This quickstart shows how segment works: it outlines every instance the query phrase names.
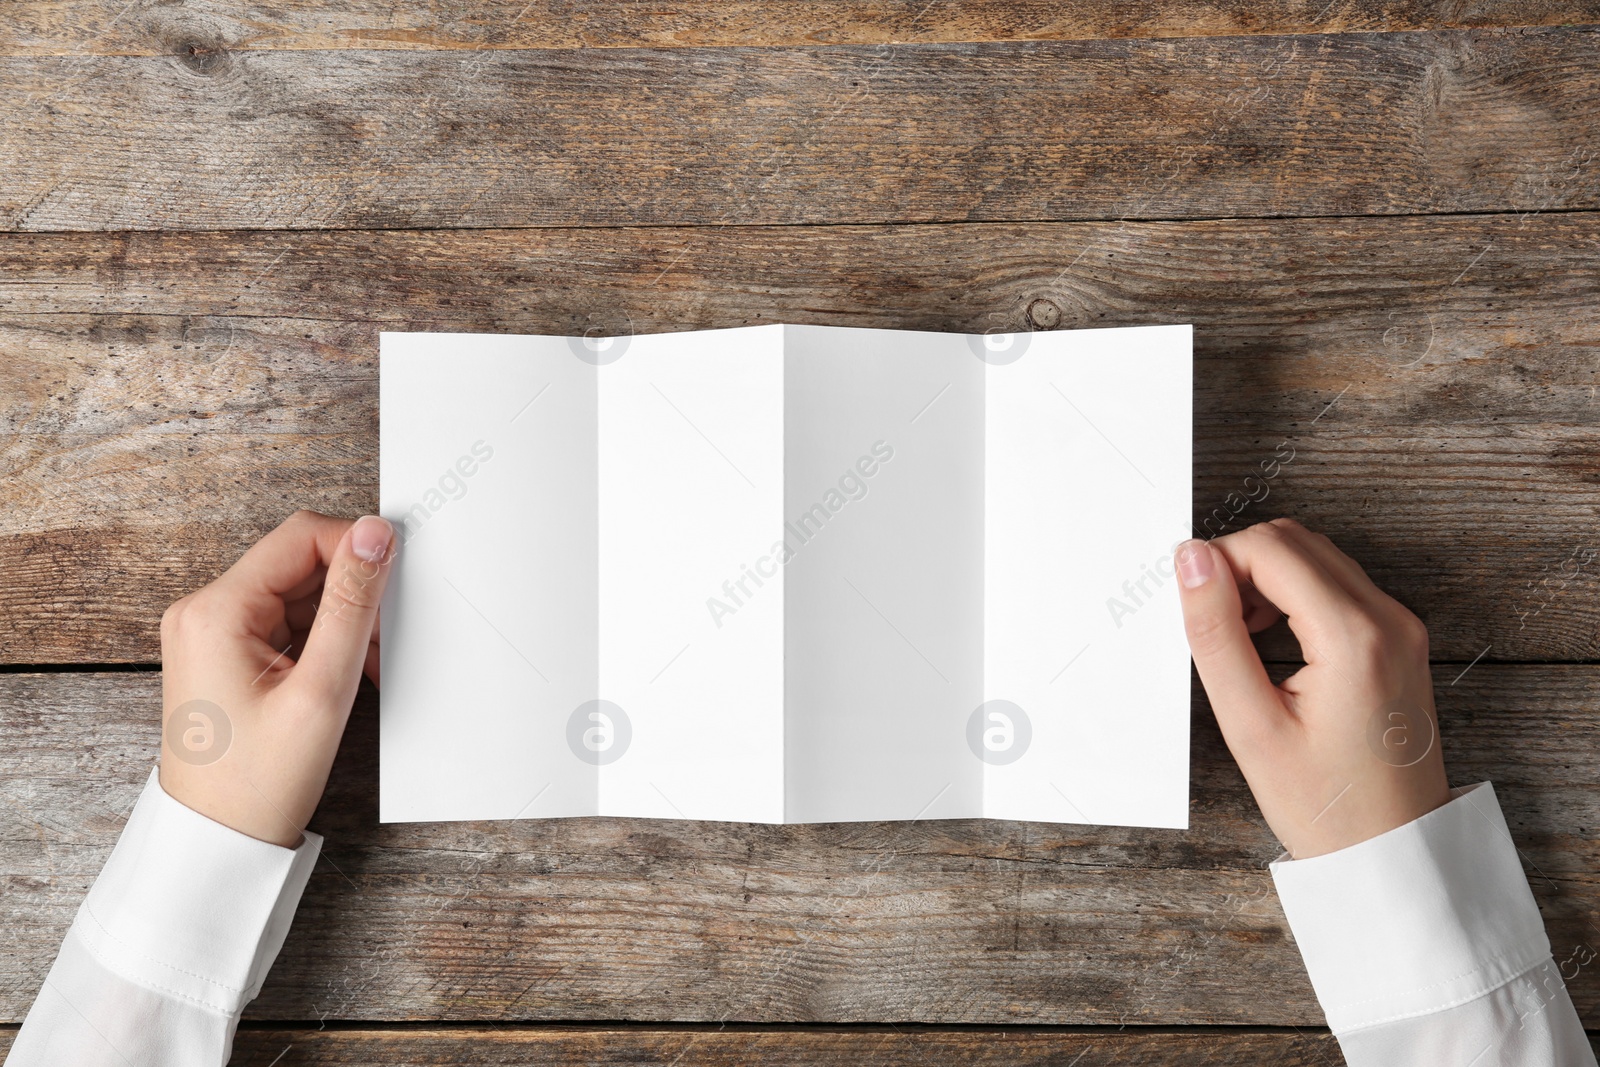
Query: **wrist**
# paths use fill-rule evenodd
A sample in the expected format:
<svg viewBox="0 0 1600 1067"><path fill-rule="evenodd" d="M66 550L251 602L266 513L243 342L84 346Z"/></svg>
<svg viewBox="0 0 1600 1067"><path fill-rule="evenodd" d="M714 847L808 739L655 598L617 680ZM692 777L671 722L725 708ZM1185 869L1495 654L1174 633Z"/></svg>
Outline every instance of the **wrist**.
<svg viewBox="0 0 1600 1067"><path fill-rule="evenodd" d="M264 793L246 778L210 774L203 770L197 774L194 768L170 768L164 759L159 768L158 783L167 797L193 812L226 828L260 842L291 850L307 840L303 828L274 806Z"/></svg>

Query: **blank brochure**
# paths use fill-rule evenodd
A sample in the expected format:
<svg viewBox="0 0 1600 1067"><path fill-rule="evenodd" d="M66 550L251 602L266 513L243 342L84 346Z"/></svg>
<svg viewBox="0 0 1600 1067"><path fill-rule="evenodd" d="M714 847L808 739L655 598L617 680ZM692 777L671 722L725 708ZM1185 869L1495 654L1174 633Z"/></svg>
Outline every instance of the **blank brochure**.
<svg viewBox="0 0 1600 1067"><path fill-rule="evenodd" d="M383 613L380 818L385 822L606 815L767 822L989 818L1169 827L1187 826L1189 671L1172 555L1190 529L1191 327L1177 326L987 335L773 325L616 338L383 333L380 353L381 511L400 531Z"/></svg>

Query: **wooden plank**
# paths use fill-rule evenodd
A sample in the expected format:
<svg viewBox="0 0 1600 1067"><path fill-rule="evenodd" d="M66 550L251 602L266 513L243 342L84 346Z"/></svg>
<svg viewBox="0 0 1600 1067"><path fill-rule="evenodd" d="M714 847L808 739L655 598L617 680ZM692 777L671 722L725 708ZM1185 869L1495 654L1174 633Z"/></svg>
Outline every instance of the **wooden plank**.
<svg viewBox="0 0 1600 1067"><path fill-rule="evenodd" d="M885 1067L924 1067L928 1064L957 1063L1001 1067L1251 1067L1329 1067L1344 1062L1336 1041L1326 1032L1237 1032L1215 1029L1157 1033L1049 1032L1021 1029L933 1031L894 1027L863 1032L655 1030L587 1030L575 1032L422 1031L324 1034L314 1031L241 1033L234 1067L272 1067L271 1057L290 1047L282 1067L304 1064L360 1067L454 1067L465 1062L493 1067L529 1064L669 1064L679 1067L738 1065L855 1065L868 1062ZM1600 1036L1590 1039L1600 1049Z"/></svg>
<svg viewBox="0 0 1600 1067"><path fill-rule="evenodd" d="M1241 1033L1215 1029L1165 1033L1044 1033L1019 1029L933 1032L896 1028L859 1033L785 1031L757 1034L696 1030L583 1032L576 1034L500 1035L495 1032L390 1033L321 1035L313 1031L291 1032L294 1055L311 1057L284 1060L284 1067L305 1063L324 1063L338 1067L395 1067L399 1064L448 1067L468 1062L492 1067L516 1064L670 1064L679 1067L761 1064L782 1065L854 1065L866 1062L892 1067L946 1063L1038 1067L1250 1067L1332 1067L1343 1062L1337 1043L1328 1033ZM242 1034L236 1067L272 1067L270 1055L282 1051L274 1033ZM1590 1036L1591 1044L1600 1049L1600 1036Z"/></svg>
<svg viewBox="0 0 1600 1067"><path fill-rule="evenodd" d="M259 1020L574 1020L758 1022L1320 1026L1320 1016L1264 867L1278 853L1197 694L1190 830L1184 832L979 821L788 826L607 819L376 826L376 724L371 690L363 690L316 827L328 840L285 948L251 1016ZM0 676L0 871L0 1019L21 1017L146 775L156 746L160 679L155 673ZM1436 672L1446 759L1455 783L1493 779L1559 956L1600 943L1593 921L1600 903L1600 719L1600 666L1478 666L1450 686L1456 667ZM1600 1021L1600 972L1588 966L1570 984L1588 1024Z"/></svg>
<svg viewBox="0 0 1600 1067"><path fill-rule="evenodd" d="M0 59L0 98L13 102L0 127L0 157L11 161L0 191L0 230L408 228L652 224L774 224L1354 215L1572 209L1600 206L1600 171L1590 147L1600 141L1600 29L1557 28L1241 38L805 48L256 52L144 57L29 56Z"/></svg>
<svg viewBox="0 0 1600 1067"><path fill-rule="evenodd" d="M1208 1067L1329 1067L1344 1062L1334 1037L1324 1031L1245 1031L1217 1028L1154 1032L1050 1031L1017 1027L944 1031L898 1026L867 1030L753 1030L736 1028L630 1028L340 1030L251 1029L248 1025L236 1035L231 1067L457 1067L465 1062L486 1067L526 1067L580 1063L595 1065L673 1064L677 1067L719 1067L750 1064L844 1066L866 1062L891 1067L953 1062L1010 1067ZM0 1055L9 1052L14 1032L0 1032ZM1590 1035L1591 1044L1600 1051L1600 1036Z"/></svg>
<svg viewBox="0 0 1600 1067"><path fill-rule="evenodd" d="M922 0L853 0L841 3L801 0L772 3L689 0L645 5L621 0L464 0L396 3L346 0L335 6L308 0L283 0L270 4L191 0L179 6L148 0L26 0L10 4L0 32L0 55L149 55L254 50L569 48L856 45L1367 32L1452 28L1569 25L1600 22L1600 5L1591 0L1535 0L1523 3L1442 3L1435 0L1278 0L1241 7L1111 0L1065 5L1036 0L977 0L932 4Z"/></svg>
<svg viewBox="0 0 1600 1067"><path fill-rule="evenodd" d="M16 235L0 240L7 303L0 330L0 461L7 471L7 507L0 515L0 658L13 663L156 662L160 610L216 574L298 505L351 515L376 507L376 335L379 328L517 332L656 331L780 321L961 331L1196 322L1195 524L1205 534L1288 513L1328 532L1430 625L1437 660L1600 659L1595 521L1600 512L1600 429L1595 416L1596 352L1600 350L1600 215L1420 219L959 226L168 235ZM1292 645L1268 641L1270 655L1292 658Z"/></svg>
<svg viewBox="0 0 1600 1067"><path fill-rule="evenodd" d="M468 1063L483 1067L527 1067L581 1063L597 1067L665 1063L680 1067L740 1067L753 1063L776 1066L843 1067L869 1062L882 1067L921 1067L932 1062L1004 1067L1203 1067L1207 1065L1294 1067L1329 1067L1342 1062L1336 1041L1326 1032L1199 1030L1160 1032L1046 1031L1030 1028L936 1030L901 1026L850 1030L604 1027L532 1029L431 1029L381 1030L252 1029L247 1026L237 1034L229 1067L456 1067ZM13 1034L0 1031L0 1056L10 1051Z"/></svg>

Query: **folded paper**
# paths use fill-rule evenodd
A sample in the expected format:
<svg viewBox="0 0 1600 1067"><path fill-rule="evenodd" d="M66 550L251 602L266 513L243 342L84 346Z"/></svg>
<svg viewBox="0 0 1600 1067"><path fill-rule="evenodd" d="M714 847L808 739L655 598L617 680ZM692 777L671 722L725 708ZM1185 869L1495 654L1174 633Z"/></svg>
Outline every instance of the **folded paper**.
<svg viewBox="0 0 1600 1067"><path fill-rule="evenodd" d="M978 336L866 329L773 325L619 338L383 333L380 358L381 512L402 531L383 613L380 818L399 821L611 815L772 822L988 818L1186 827L1190 676L1171 556L1190 528L1191 328L1179 326Z"/></svg>

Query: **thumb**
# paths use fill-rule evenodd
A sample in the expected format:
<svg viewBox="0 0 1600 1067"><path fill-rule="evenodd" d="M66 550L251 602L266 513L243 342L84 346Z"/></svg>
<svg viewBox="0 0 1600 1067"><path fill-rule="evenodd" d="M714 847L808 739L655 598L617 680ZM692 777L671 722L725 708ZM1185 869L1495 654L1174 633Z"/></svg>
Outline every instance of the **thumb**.
<svg viewBox="0 0 1600 1067"><path fill-rule="evenodd" d="M354 523L338 544L327 569L321 601L294 674L296 682L317 701L346 711L353 701L365 663L376 618L393 560L394 527L379 516L364 516Z"/></svg>
<svg viewBox="0 0 1600 1067"><path fill-rule="evenodd" d="M1280 721L1286 710L1279 690L1270 680L1253 645L1243 615L1238 588L1225 556L1203 540L1189 540L1180 545L1176 555L1180 594L1187 636L1197 670L1224 735L1240 740L1246 730L1253 733Z"/></svg>

